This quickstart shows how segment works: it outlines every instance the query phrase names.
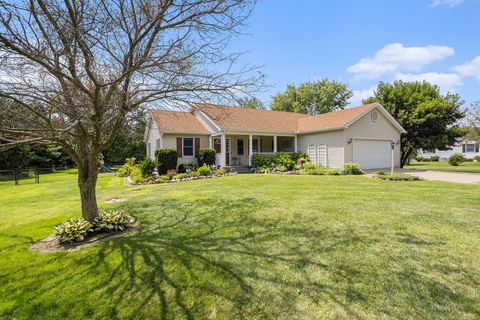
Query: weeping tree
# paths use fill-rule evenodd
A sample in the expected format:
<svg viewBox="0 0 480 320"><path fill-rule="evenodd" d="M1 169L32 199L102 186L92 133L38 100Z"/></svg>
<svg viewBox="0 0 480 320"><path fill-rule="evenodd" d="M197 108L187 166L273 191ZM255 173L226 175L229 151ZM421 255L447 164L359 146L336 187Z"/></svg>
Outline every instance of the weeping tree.
<svg viewBox="0 0 480 320"><path fill-rule="evenodd" d="M263 78L247 66L238 67L239 53L225 53L230 38L239 34L254 5L254 1L222 0L63 0L0 1L0 134L1 148L5 149L19 144L40 143L55 143L61 145L78 167L78 184L83 218L92 221L98 214L96 198L97 164L99 155L111 145L129 116L141 107L178 106L193 101L233 99L235 94L248 92Z"/></svg>

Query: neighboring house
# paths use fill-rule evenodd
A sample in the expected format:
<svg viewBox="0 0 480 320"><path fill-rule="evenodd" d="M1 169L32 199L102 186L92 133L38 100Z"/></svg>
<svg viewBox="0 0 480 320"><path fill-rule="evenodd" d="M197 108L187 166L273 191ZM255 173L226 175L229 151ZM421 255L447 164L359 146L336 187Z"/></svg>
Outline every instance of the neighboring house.
<svg viewBox="0 0 480 320"><path fill-rule="evenodd" d="M153 158L156 148L176 148L178 155L178 164L195 162L199 148L214 148L217 152L216 163L222 166L251 166L251 155L255 153L268 154L279 152L306 152L312 161L325 167L340 168L347 162L355 162L365 169L387 168L391 166L392 154L395 167L400 165L400 134L406 132L397 121L378 103L361 106L314 116L296 113L266 110L261 110L206 104L195 104L190 112L184 112L165 110L151 110L145 136L148 157Z"/></svg>
<svg viewBox="0 0 480 320"><path fill-rule="evenodd" d="M474 141L459 141L458 143L450 147L449 150L420 150L417 156L424 157L439 156L441 161L446 161L452 155L456 153L461 153L466 158L472 159L476 156L480 156L479 143Z"/></svg>

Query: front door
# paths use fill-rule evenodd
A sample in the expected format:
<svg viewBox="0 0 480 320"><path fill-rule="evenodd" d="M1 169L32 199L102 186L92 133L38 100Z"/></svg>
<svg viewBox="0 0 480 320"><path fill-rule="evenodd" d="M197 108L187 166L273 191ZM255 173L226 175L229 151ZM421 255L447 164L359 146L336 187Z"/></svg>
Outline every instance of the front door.
<svg viewBox="0 0 480 320"><path fill-rule="evenodd" d="M226 165L229 166L230 164L230 138L226 138L226 148L225 152L226 150L225 156L226 154Z"/></svg>

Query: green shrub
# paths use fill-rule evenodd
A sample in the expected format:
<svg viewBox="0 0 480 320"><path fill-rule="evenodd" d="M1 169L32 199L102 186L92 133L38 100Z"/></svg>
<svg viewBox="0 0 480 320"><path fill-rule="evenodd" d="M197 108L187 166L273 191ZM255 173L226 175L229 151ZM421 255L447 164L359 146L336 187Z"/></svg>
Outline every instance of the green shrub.
<svg viewBox="0 0 480 320"><path fill-rule="evenodd" d="M131 216L121 211L115 210L105 210L100 212L98 217L94 219L93 224L94 230L98 232L103 231L109 232L116 231L120 231L125 229L128 225L134 221Z"/></svg>
<svg viewBox="0 0 480 320"><path fill-rule="evenodd" d="M160 181L166 181L170 180L170 177L167 175L162 175L158 177L157 180Z"/></svg>
<svg viewBox="0 0 480 320"><path fill-rule="evenodd" d="M199 174L199 175L203 176L207 176L211 174L211 169L207 166L203 166L199 167L197 171Z"/></svg>
<svg viewBox="0 0 480 320"><path fill-rule="evenodd" d="M304 162L303 168L306 172L320 168L321 167L316 164L312 162L306 162L305 164Z"/></svg>
<svg viewBox="0 0 480 320"><path fill-rule="evenodd" d="M374 174L376 175L386 175L386 173L382 171L379 171Z"/></svg>
<svg viewBox="0 0 480 320"><path fill-rule="evenodd" d="M172 179L184 179L188 177L188 174L184 173L180 173L172 177Z"/></svg>
<svg viewBox="0 0 480 320"><path fill-rule="evenodd" d="M225 169L220 168L215 171L215 175L225 175L226 173Z"/></svg>
<svg viewBox="0 0 480 320"><path fill-rule="evenodd" d="M309 159L307 154L302 152L293 152L295 153L290 153L291 157L291 158L294 162L298 164L298 163L302 161L305 162Z"/></svg>
<svg viewBox="0 0 480 320"><path fill-rule="evenodd" d="M191 177L198 177L199 175L200 174L196 171L192 171L190 174Z"/></svg>
<svg viewBox="0 0 480 320"><path fill-rule="evenodd" d="M428 162L432 161L431 158L418 156L419 157L417 157L414 159L418 162Z"/></svg>
<svg viewBox="0 0 480 320"><path fill-rule="evenodd" d="M256 168L255 171L257 173L270 173L272 171L270 167L258 167L260 168Z"/></svg>
<svg viewBox="0 0 480 320"><path fill-rule="evenodd" d="M164 148L160 148L162 149L157 149L155 152L155 157L157 161L159 174L163 174L167 173L168 170L175 169L177 168L177 165L178 157L176 149Z"/></svg>
<svg viewBox="0 0 480 320"><path fill-rule="evenodd" d="M284 172L293 169L296 163L296 160L294 160L292 154L286 153L276 153L273 158L273 160L276 166L284 167L288 170L282 171Z"/></svg>
<svg viewBox="0 0 480 320"><path fill-rule="evenodd" d="M457 166L461 164L464 160L464 156L460 153L456 153L449 157L448 162L449 164L453 166Z"/></svg>
<svg viewBox="0 0 480 320"><path fill-rule="evenodd" d="M169 178L170 179L172 179L176 174L177 176L177 171L174 169L169 169L166 174Z"/></svg>
<svg viewBox="0 0 480 320"><path fill-rule="evenodd" d="M140 165L138 166L141 172L142 177L152 176L150 175L152 175L154 170L155 170L156 165L155 161L149 158L147 158L138 164Z"/></svg>
<svg viewBox="0 0 480 320"><path fill-rule="evenodd" d="M349 175L359 175L363 174L363 171L361 169L359 164L351 163L345 163L343 168L344 174Z"/></svg>
<svg viewBox="0 0 480 320"><path fill-rule="evenodd" d="M127 158L125 164L121 167L119 168L117 173L119 177L126 177L131 175L131 171L137 166L135 166L136 158L134 157L130 157L132 158Z"/></svg>
<svg viewBox="0 0 480 320"><path fill-rule="evenodd" d="M430 159L432 162L439 162L440 158L439 156L431 156Z"/></svg>
<svg viewBox="0 0 480 320"><path fill-rule="evenodd" d="M54 227L54 234L57 239L60 243L69 243L78 242L84 240L89 232L93 231L93 225L89 222L81 218L72 218Z"/></svg>
<svg viewBox="0 0 480 320"><path fill-rule="evenodd" d="M479 162L480 162L480 155L478 156L474 156L473 159L474 161Z"/></svg>
<svg viewBox="0 0 480 320"><path fill-rule="evenodd" d="M252 157L252 167L257 168L263 168L267 167L271 168L272 164L273 162L274 164L273 156L271 155L257 154L253 154Z"/></svg>
<svg viewBox="0 0 480 320"><path fill-rule="evenodd" d="M207 166L214 165L215 165L216 156L216 152L215 149L207 148L200 148L198 154L197 161L199 165L202 165L206 164Z"/></svg>
<svg viewBox="0 0 480 320"><path fill-rule="evenodd" d="M144 175L143 177L141 170L137 167L133 167L130 173L130 178L136 183L142 182L144 179Z"/></svg>
<svg viewBox="0 0 480 320"><path fill-rule="evenodd" d="M278 165L275 167L275 171L278 172L286 172L288 171L288 167L283 165Z"/></svg>

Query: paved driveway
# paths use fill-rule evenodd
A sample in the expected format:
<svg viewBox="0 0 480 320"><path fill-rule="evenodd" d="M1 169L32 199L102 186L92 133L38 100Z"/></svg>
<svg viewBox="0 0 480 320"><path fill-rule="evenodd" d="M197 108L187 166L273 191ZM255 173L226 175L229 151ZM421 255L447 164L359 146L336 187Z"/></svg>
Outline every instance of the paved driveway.
<svg viewBox="0 0 480 320"><path fill-rule="evenodd" d="M433 171L405 170L404 173L416 176L422 178L426 180L439 181L443 181L460 183L473 184L480 184L480 174L468 173L443 172L439 171Z"/></svg>

